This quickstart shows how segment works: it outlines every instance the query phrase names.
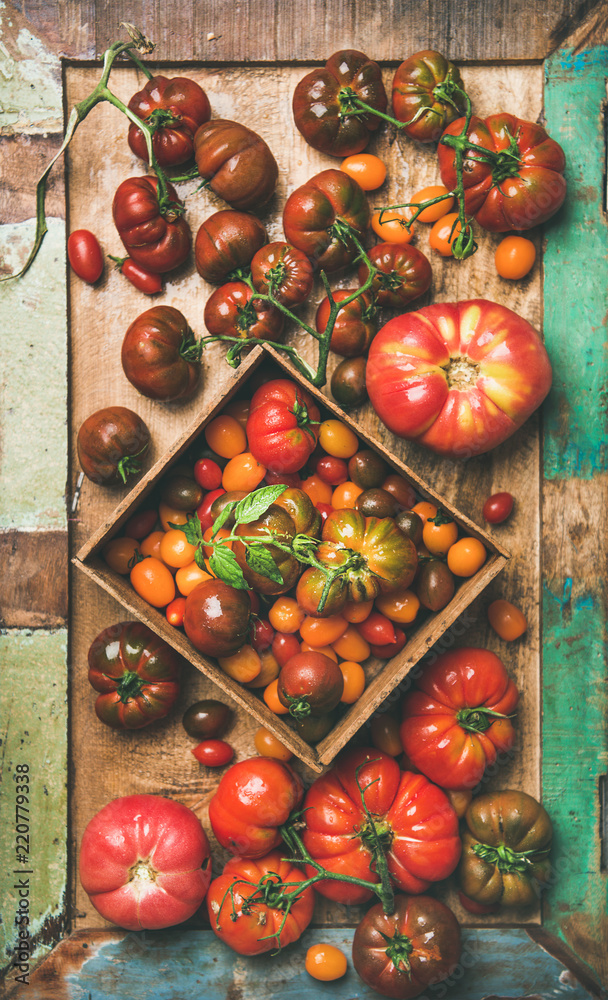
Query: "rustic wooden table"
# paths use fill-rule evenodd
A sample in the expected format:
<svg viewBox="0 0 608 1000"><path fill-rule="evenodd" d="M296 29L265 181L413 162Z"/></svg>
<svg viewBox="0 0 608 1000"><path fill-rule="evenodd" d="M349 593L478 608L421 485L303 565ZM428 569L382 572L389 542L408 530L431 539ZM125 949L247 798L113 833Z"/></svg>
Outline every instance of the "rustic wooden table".
<svg viewBox="0 0 608 1000"><path fill-rule="evenodd" d="M542 329L554 367L554 387L540 414L494 453L462 464L440 460L381 431L370 410L358 415L366 427L476 521L481 521L481 499L501 487L518 497L516 514L496 535L514 554L507 568L476 603L456 641L490 646L505 659L522 692L517 755L494 777L492 787L520 787L542 798L555 823L555 880L537 912L475 922L458 910L465 926L463 962L450 984L428 991L431 997L596 995L608 978L605 862L601 833L608 811L601 806L606 766L605 574L607 485L606 462L605 330L608 238L605 209L606 2L584 4L585 21L575 0L493 3L347 4L318 0L301 9L254 0L247 4L115 2L13 4L6 0L0 25L1 267L6 274L16 270L32 239L35 179L60 145L66 108L90 91L100 72L94 62L129 19L158 44L154 58L172 74L185 63L209 93L214 114L248 122L267 139L282 168L278 195L265 220L275 227L285 195L331 160L301 145L290 121L290 94L305 65L324 61L336 48L359 47L384 65L389 82L396 64L414 50L437 47L460 64L477 111L509 110L533 121L543 115L549 131L567 150L569 199L556 218L534 235L543 258L529 278L513 287L495 276L492 254L498 239L486 233L477 256L462 265L433 259L433 300L484 296L505 303ZM319 996L330 989L305 979L302 949L274 960L236 961L209 931L192 924L164 933L133 935L108 929L80 889L74 868L81 832L93 813L113 796L144 790L172 795L191 806L202 819L215 781L187 760L177 711L174 719L127 739L96 724L84 667L88 645L101 628L125 616L114 602L78 573L68 584L68 558L112 510L122 494L85 484L76 513L70 507L78 471L73 434L86 414L109 402L134 406L152 429L157 458L202 404L205 390L186 406L157 406L123 383L118 347L129 321L148 305L113 272L93 290L65 273L65 228L94 227L108 253L120 250L107 208L117 181L139 170L126 148L116 111L104 105L82 126L66 159L52 174L48 200L49 231L36 264L22 280L0 285L4 338L2 489L0 515L3 778L11 779L17 765L28 764L32 778L31 870L27 875L29 930L25 997L182 997ZM5 780L0 800L1 943L8 991L20 993L16 963L15 807L12 780ZM389 164L388 202L436 178L433 151L410 148L383 135L373 147ZM508 646L487 630L484 607L501 594L524 607L531 625L523 641ZM200 331L206 287L185 270L167 285L161 301L178 306ZM329 938L348 947L358 912L319 903L308 939ZM178 709L211 692L210 683L193 669L185 682ZM253 752L253 723L241 717L230 738L243 756ZM352 972L330 991L336 998L372 997ZM127 100L141 79L126 65L112 79L114 91ZM205 381L216 389L226 375L219 349L205 358ZM220 204L205 192L187 211L193 229Z"/></svg>

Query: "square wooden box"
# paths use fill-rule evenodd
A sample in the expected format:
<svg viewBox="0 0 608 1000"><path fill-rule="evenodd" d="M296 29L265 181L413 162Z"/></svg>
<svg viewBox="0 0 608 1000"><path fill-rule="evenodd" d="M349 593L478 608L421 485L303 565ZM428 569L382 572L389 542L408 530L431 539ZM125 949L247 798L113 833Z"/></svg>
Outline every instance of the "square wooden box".
<svg viewBox="0 0 608 1000"><path fill-rule="evenodd" d="M77 566L124 606L127 611L150 627L270 731L317 773L330 763L345 744L412 669L419 660L502 568L510 554L407 466L392 455L335 404L312 386L276 351L266 345L261 345L253 350L234 374L232 385L219 396L207 403L195 420L145 475L115 509L110 519L99 528L77 554L73 561ZM195 649L184 632L170 625L162 612L153 608L136 593L127 580L110 569L99 554L105 545L117 533L168 470L193 443L207 424L246 383L262 362L270 360L313 395L326 413L347 423L365 444L379 453L395 471L410 481L418 494L447 510L466 533L480 539L488 551L486 563L473 577L463 580L449 604L442 610L425 619L411 635L401 653L388 661L371 658L364 664L368 684L361 698L347 710L327 736L314 747L309 745L252 691L226 675L215 661L204 656Z"/></svg>

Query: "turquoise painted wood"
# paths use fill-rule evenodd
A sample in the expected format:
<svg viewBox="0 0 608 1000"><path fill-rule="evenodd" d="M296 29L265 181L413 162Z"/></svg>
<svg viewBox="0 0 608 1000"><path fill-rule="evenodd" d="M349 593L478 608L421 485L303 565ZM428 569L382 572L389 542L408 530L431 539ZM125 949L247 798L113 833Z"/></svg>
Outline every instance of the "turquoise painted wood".
<svg viewBox="0 0 608 1000"><path fill-rule="evenodd" d="M601 565L608 491L606 318L608 311L608 234L604 198L606 161L604 108L608 70L608 47L602 46L575 54L569 49L556 52L546 63L545 111L548 130L565 148L571 197L547 230L547 247L544 262L544 333L554 368L554 386L544 409L544 520L554 526L556 543L553 552L547 545L542 592L543 653L543 751L542 772L544 803L555 823L555 883L547 898L544 914L545 926L577 951L580 941L586 941L598 973L608 956L607 877L600 869L599 777L608 770L606 580Z"/></svg>

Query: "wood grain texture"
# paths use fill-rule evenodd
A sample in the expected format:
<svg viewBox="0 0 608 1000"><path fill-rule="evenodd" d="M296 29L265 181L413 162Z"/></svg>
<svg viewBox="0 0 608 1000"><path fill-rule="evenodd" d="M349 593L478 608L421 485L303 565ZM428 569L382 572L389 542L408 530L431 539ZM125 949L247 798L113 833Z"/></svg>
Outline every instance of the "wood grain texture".
<svg viewBox="0 0 608 1000"><path fill-rule="evenodd" d="M11 628L52 628L65 625L67 617L67 585L68 545L67 532L53 531L0 531L0 564L2 568L3 584L0 596L0 626Z"/></svg>
<svg viewBox="0 0 608 1000"><path fill-rule="evenodd" d="M89 58L101 53L118 35L120 22L132 21L158 45L158 58L167 61L323 61L338 48L362 48L376 59L400 61L417 50L435 48L458 60L542 60L591 12L602 6L603 0L503 0L489 4L479 0L421 0L417 4L388 0L379 4L369 0L311 0L304 9L296 5L267 0L202 0L169 0L161 5L150 0L82 0L19 2L13 0L7 4L68 57Z"/></svg>
<svg viewBox="0 0 608 1000"><path fill-rule="evenodd" d="M507 488L519 498L513 515L494 535L513 554L506 569L470 607L467 616L446 633L443 649L455 644L489 646L503 658L523 695L518 712L518 748L489 776L484 787L519 787L538 797L540 793L539 640L538 587L540 528L538 502L539 463L538 422L533 417L514 437L489 454L461 463L441 458L389 434L368 406L355 414L360 425L473 520L479 521L484 497ZM71 663L73 774L72 799L73 857L86 822L110 797L140 791L170 794L192 806L208 828L205 811L217 777L201 770L191 756L180 725L181 712L196 698L214 695L211 683L194 669L187 670L180 701L172 718L136 734L114 733L97 723L92 714L93 694L87 683L85 665L88 645L104 627L125 617L119 604L80 574L72 578ZM205 351L202 388L190 403L161 405L140 397L125 379L120 365L120 345L128 324L150 304L117 273L108 270L95 290L70 277L72 489L78 470L74 449L75 434L82 420L100 406L121 403L142 415L154 436L149 465L158 460L192 421L205 401L234 380L218 344ZM281 209L289 193L311 175L337 162L307 147L292 125L291 94L306 67L209 67L190 71L209 93L214 115L247 121L255 94L256 128L274 151L280 167L279 190L262 216L271 239L282 238ZM107 254L121 252L109 210L118 182L143 170L126 145L125 129L118 113L107 105L97 108L78 132L67 158L70 227L94 227ZM497 277L492 259L499 236L481 233L479 253L463 264L433 256L433 300L442 301L484 296L506 304L540 328L540 266L515 286ZM540 115L542 74L539 66L468 66L464 79L480 114L502 107L532 121ZM387 162L390 177L385 187L370 198L372 205L393 204L438 177L434 152L384 132L369 147ZM203 334L202 309L211 290L188 264L170 277L159 301L182 309L197 334ZM104 490L85 480L73 533L73 553L108 518L127 490ZM517 643L503 643L490 630L484 613L489 602L500 595L515 601L527 614L529 630ZM83 67L67 67L66 82L68 107L91 90L98 71ZM207 216L224 205L206 191L188 196L186 216L194 232ZM252 754L256 723L241 716L229 736L240 757ZM75 928L104 925L75 884ZM335 925L356 923L357 911L318 905L316 920ZM134 70L119 69L111 86L124 101L142 84ZM315 352L306 336L293 329L287 338L310 360ZM323 294L318 285L303 315L310 321ZM489 922L539 919L539 912L489 918ZM428 253L428 227L419 226L418 247ZM464 921L471 922L452 892L448 897ZM334 284L347 288L352 275L340 275ZM194 182L182 190L193 192Z"/></svg>

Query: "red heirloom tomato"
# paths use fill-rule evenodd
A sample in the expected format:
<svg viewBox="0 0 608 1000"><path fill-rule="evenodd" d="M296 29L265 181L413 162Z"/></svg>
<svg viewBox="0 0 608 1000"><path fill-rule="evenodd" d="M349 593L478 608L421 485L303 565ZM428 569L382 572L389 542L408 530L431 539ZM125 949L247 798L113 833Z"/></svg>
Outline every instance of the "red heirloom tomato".
<svg viewBox="0 0 608 1000"><path fill-rule="evenodd" d="M402 63L395 72L392 94L393 110L398 121L411 123L402 130L410 137L423 142L429 142L438 139L446 126L450 124L464 108L462 95L453 92L453 84L462 89L463 83L458 69L437 51L425 50L414 54Z"/></svg>
<svg viewBox="0 0 608 1000"><path fill-rule="evenodd" d="M288 473L297 472L302 468L315 448L319 432L320 412L310 395L289 379L277 379L269 382L259 388L252 397L246 429L250 449L256 460L269 470Z"/></svg>
<svg viewBox="0 0 608 1000"><path fill-rule="evenodd" d="M128 105L129 110L155 129L152 141L154 154L161 168L183 164L193 157L194 147L194 134L199 126L208 121L211 115L209 100L200 86L191 79L179 77L169 79L161 75L150 78L142 90L133 95ZM144 132L132 122L129 127L128 142L131 150L145 162L149 161Z"/></svg>
<svg viewBox="0 0 608 1000"><path fill-rule="evenodd" d="M465 151L463 176L465 192L465 211L472 216L485 228L493 232L529 229L546 221L559 209L565 199L566 183L564 176L565 158L562 148L540 125L525 121L509 114L496 114L484 119L472 116L467 135L471 142L499 155L497 162L484 161L478 150ZM442 141L437 148L442 181L452 191L456 186L455 151ZM465 121L461 117L447 128L444 136L461 134Z"/></svg>
<svg viewBox="0 0 608 1000"><path fill-rule="evenodd" d="M437 984L453 973L459 962L461 951L460 927L453 913L446 905L431 897L396 895L395 909L391 916L384 914L381 902L372 907L365 915L354 933L352 955L354 968L365 983L378 993L396 1000L409 1000L421 994L429 987L433 990Z"/></svg>
<svg viewBox="0 0 608 1000"><path fill-rule="evenodd" d="M514 744L515 734L511 718L519 699L518 691L498 656L486 649L465 648L442 653L434 663L426 668L417 682L417 689L406 696L403 705L403 720L400 731L404 750L415 767L440 786L450 789L472 789L479 783L487 765L494 764L498 752L508 751Z"/></svg>
<svg viewBox="0 0 608 1000"><path fill-rule="evenodd" d="M78 431L77 444L78 458L85 475L96 484L103 485L126 483L127 477L140 471L141 467L138 459L148 448L150 441L150 433L142 419L129 408L118 406L103 408L90 415L83 423Z"/></svg>
<svg viewBox="0 0 608 1000"><path fill-rule="evenodd" d="M173 649L141 622L121 622L102 631L91 644L88 654L89 682L96 691L101 692L95 702L95 711L100 720L113 728L138 729L167 716L178 696L181 659Z"/></svg>
<svg viewBox="0 0 608 1000"><path fill-rule="evenodd" d="M320 151L337 157L348 156L366 149L372 132L377 130L382 120L374 114L362 114L352 99L357 98L378 111L386 112L387 98L379 65L358 50L346 49L334 53L322 68L315 68L301 80L296 87L293 98L293 113L296 126L309 145Z"/></svg>
<svg viewBox="0 0 608 1000"><path fill-rule="evenodd" d="M207 330L214 335L223 335L242 338L256 337L276 342L280 340L283 332L284 321L282 313L275 307L255 298L253 292L245 282L233 281L222 285L212 293L205 306L203 319Z"/></svg>
<svg viewBox="0 0 608 1000"><path fill-rule="evenodd" d="M191 245L191 234L188 224L174 207L169 207L163 216L160 210L158 192L158 181L156 177L142 176L127 179L120 184L114 196L112 211L117 231L130 257L149 272L164 273L181 265L187 258ZM167 187L170 199L181 209L177 193L170 183Z"/></svg>
<svg viewBox="0 0 608 1000"><path fill-rule="evenodd" d="M208 911L211 927L217 936L239 954L250 956L284 947L298 939L311 921L314 907L314 893L311 887L307 888L290 908L285 920L285 908L272 904L272 894L268 890L274 882L290 883L286 891L291 893L305 877L301 869L282 859L283 851L274 851L259 860L236 857L228 861L222 874L211 883L207 898ZM255 888L259 882L264 882L264 888Z"/></svg>
<svg viewBox="0 0 608 1000"><path fill-rule="evenodd" d="M249 629L251 602L248 593L242 590L236 590L220 580L212 579L203 581L187 596L184 623L185 632L195 648L206 655L217 656L231 655L247 642Z"/></svg>
<svg viewBox="0 0 608 1000"><path fill-rule="evenodd" d="M94 816L87 826L82 839L79 862L80 881L92 904L104 918L129 931L154 930L180 924L194 914L204 899L211 877L211 861L208 839L196 815L184 805L164 797L144 794L114 799Z"/></svg>
<svg viewBox="0 0 608 1000"><path fill-rule="evenodd" d="M513 434L540 404L550 390L552 375L550 362L540 337L528 322L504 306L482 299L456 303L439 303L392 319L377 334L370 349L367 366L367 390L374 409L389 429L401 437L415 440L442 454L463 458L490 450Z"/></svg>
<svg viewBox="0 0 608 1000"><path fill-rule="evenodd" d="M195 262L198 273L207 281L213 284L222 284L232 272L249 265L257 251L267 242L267 234L264 226L255 216L242 212L231 210L223 210L213 214L203 222L198 231L195 242Z"/></svg>
<svg viewBox="0 0 608 1000"><path fill-rule="evenodd" d="M186 319L180 311L170 306L156 306L146 311L136 318L127 330L122 347L122 367L127 378L138 391L148 398L164 401L172 401L190 396L197 387L200 373L200 358L201 348L195 339Z"/></svg>
<svg viewBox="0 0 608 1000"><path fill-rule="evenodd" d="M209 187L235 209L244 210L264 205L274 193L278 178L278 167L275 159L267 144L258 134L241 124L227 120L216 119L200 126L194 138L196 164L200 174L208 183Z"/></svg>
<svg viewBox="0 0 608 1000"><path fill-rule="evenodd" d="M87 230L82 229L72 232L69 237L67 243L68 258L72 269L78 277L90 284L94 284L100 277L103 271L103 257L100 245L94 234Z"/></svg>
<svg viewBox="0 0 608 1000"><path fill-rule="evenodd" d="M343 357L353 357L361 355L367 351L376 332L375 313L370 294L364 293L338 311L331 337L330 349ZM316 325L318 333L324 333L329 319L331 304L327 296L319 305L316 315ZM340 302L349 297L357 289L344 289L331 292L335 301Z"/></svg>
<svg viewBox="0 0 608 1000"><path fill-rule="evenodd" d="M431 265L424 253L412 246L393 243L381 243L367 251L372 264L379 269L374 278L371 290L378 305L392 307L398 309L424 294L430 286L432 276ZM368 272L367 264L363 263L359 266L358 277L361 284L365 282Z"/></svg>
<svg viewBox="0 0 608 1000"><path fill-rule="evenodd" d="M444 792L421 775L401 770L394 758L374 748L355 748L344 753L333 768L314 781L305 798L303 816L306 823L303 841L313 859L332 872L354 876L372 882L379 882L374 861L369 821L362 806L360 787L364 790L365 802L384 846L390 877L397 887L408 892L421 893L433 882L446 878L456 868L461 850L457 816ZM361 903L371 898L372 892L356 885L331 881L316 883L316 890L328 898L346 903Z"/></svg>
<svg viewBox="0 0 608 1000"><path fill-rule="evenodd" d="M309 260L303 252L284 242L273 242L257 251L251 262L251 276L255 289L263 294L268 294L271 280L274 299L289 308L300 304L308 298L313 286L313 269Z"/></svg>
<svg viewBox="0 0 608 1000"><path fill-rule="evenodd" d="M279 675L277 692L281 704L288 708L291 715L297 719L322 716L337 706L341 699L345 687L342 673L336 662L319 651L311 650L306 652L301 652L294 656L282 667Z"/></svg>
<svg viewBox="0 0 608 1000"><path fill-rule="evenodd" d="M353 262L359 252L348 236L348 226L359 236L363 235L369 224L370 212L365 193L356 181L339 169L328 169L314 176L290 195L283 212L283 224L286 237L291 244L306 254L318 268L331 273Z"/></svg>
<svg viewBox="0 0 608 1000"><path fill-rule="evenodd" d="M218 787L209 804L209 817L213 831L219 843L232 853L244 858L260 858L281 843L281 835L278 828L287 821L290 814L299 804L302 798L303 790L299 780L289 767L280 761L264 757L254 757L234 764L223 776Z"/></svg>

